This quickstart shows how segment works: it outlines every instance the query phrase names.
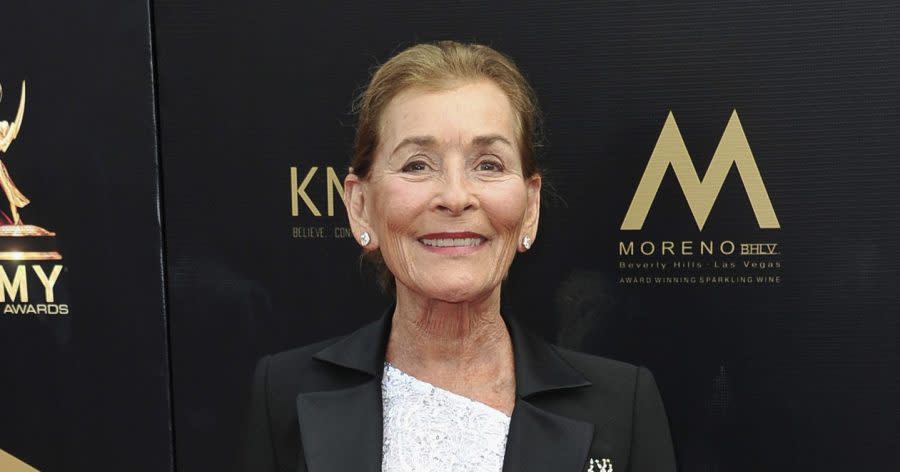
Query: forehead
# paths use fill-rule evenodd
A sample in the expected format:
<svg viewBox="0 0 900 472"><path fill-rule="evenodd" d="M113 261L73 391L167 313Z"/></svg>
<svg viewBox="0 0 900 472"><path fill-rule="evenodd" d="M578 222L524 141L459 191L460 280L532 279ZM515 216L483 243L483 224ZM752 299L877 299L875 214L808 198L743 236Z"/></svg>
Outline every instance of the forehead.
<svg viewBox="0 0 900 472"><path fill-rule="evenodd" d="M410 136L432 136L442 143L462 142L467 143L475 136L496 134L504 137L510 142L515 142L515 116L509 99L501 89L490 81L480 81L461 85L452 89L436 91L414 88L403 91L391 100L383 113L381 123L381 143L384 149L391 149L393 145Z"/></svg>

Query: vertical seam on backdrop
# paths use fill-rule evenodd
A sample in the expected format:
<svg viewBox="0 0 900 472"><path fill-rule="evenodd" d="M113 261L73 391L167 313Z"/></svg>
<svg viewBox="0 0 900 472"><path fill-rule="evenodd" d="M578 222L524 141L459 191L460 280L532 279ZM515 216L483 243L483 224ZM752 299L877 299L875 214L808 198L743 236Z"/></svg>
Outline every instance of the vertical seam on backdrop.
<svg viewBox="0 0 900 472"><path fill-rule="evenodd" d="M155 41L154 0L147 0L148 36L148 43L150 55L151 83L153 103L154 147L154 152L156 159L157 182L156 189L156 201L157 219L159 227L160 255L159 259L161 280L162 316L165 334L164 338L166 362L166 378L168 417L169 445L169 469L175 472L176 464L175 459L174 398L174 393L171 344L171 326L169 321L168 298L168 285L166 237L164 214L163 169L161 151L161 130L159 108L159 85Z"/></svg>

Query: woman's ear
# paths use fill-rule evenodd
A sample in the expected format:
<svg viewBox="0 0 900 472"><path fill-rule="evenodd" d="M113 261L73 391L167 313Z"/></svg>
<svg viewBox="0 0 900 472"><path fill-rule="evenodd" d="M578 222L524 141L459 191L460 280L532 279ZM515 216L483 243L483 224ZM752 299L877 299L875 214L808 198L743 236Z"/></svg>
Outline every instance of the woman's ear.
<svg viewBox="0 0 900 472"><path fill-rule="evenodd" d="M368 251L378 248L377 238L369 221L367 207L367 184L351 171L344 180L344 203L348 214L348 218L352 232L356 241Z"/></svg>
<svg viewBox="0 0 900 472"><path fill-rule="evenodd" d="M519 249L523 252L529 249L531 245L535 241L537 233L540 211L542 177L538 174L536 174L526 180L527 194L527 204L523 222L522 233L520 236ZM523 245L526 237L529 243Z"/></svg>

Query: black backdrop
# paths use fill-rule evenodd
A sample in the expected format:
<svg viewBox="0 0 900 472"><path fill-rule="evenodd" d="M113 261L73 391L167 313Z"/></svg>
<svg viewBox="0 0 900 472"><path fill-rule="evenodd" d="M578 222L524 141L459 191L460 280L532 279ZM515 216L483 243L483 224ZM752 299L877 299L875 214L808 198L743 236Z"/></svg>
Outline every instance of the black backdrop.
<svg viewBox="0 0 900 472"><path fill-rule="evenodd" d="M70 6L33 5L0 15L0 25L23 43L0 57L1 120L14 116L19 80L29 79L29 105L22 134L2 158L32 203L22 217L56 231L67 269L58 285L72 309L68 318L2 317L4 373L16 386L0 393L4 408L0 448L44 470L122 470L233 470L252 365L260 355L346 332L378 316L387 302L360 264L336 190L332 216L328 212L329 170L343 178L353 131L350 103L373 65L414 42L450 38L483 42L513 56L535 87L547 116L542 162L549 182L536 247L516 261L504 290L504 308L554 343L647 366L657 377L670 419L681 471L887 469L897 461L900 380L898 239L900 235L898 140L898 8L887 2L644 2L336 2L314 5L297 2L233 0L214 2L156 0L152 6L153 58L146 4L100 4L89 13ZM692 199L668 170L641 230L621 230L623 219L671 111L699 177L718 159L738 158L715 151L735 109L781 226L761 230L749 201L761 195L732 167L701 231L691 212ZM151 60L157 65L158 150L154 141ZM774 255L741 255L741 243L771 243ZM168 304L162 308L159 255L164 255ZM161 254L157 205L161 205L165 250ZM716 254L699 254L702 241L716 246ZM661 253L665 240L680 248L674 255ZM724 241L738 245L734 254L721 253ZM652 242L655 252L641 255L641 242ZM693 255L681 252L682 241L692 241ZM631 240L636 253L619 254ZM315 166L306 189L297 188Z"/></svg>
<svg viewBox="0 0 900 472"><path fill-rule="evenodd" d="M172 454L166 327L164 318L156 134L149 11L147 2L93 1L89 8L77 2L54 1L3 2L0 8L0 84L3 88L0 121L15 120L23 80L27 82L26 104L20 134L1 157L17 187L32 201L20 213L23 221L55 232L60 261L6 261L1 264L11 279L19 266L26 267L29 303L15 303L7 295L0 309L0 448L42 471L83 470L171 470ZM31 266L38 265L51 275L54 264L63 266L54 287L54 304L67 306L68 314L15 313L14 308L49 304ZM0 251L15 249L18 243L0 240ZM0 210L9 215L7 199L0 196ZM11 466L0 460L0 470Z"/></svg>

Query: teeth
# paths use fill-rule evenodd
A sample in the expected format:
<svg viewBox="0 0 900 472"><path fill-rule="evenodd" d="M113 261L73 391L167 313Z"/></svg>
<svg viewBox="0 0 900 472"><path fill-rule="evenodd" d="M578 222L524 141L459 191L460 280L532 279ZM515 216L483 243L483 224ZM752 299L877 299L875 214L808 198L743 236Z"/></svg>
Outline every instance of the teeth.
<svg viewBox="0 0 900 472"><path fill-rule="evenodd" d="M482 238L452 238L448 239L421 239L424 245L436 247L454 247L477 246L482 242Z"/></svg>

